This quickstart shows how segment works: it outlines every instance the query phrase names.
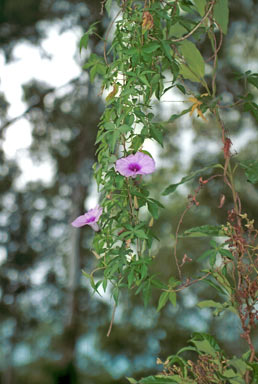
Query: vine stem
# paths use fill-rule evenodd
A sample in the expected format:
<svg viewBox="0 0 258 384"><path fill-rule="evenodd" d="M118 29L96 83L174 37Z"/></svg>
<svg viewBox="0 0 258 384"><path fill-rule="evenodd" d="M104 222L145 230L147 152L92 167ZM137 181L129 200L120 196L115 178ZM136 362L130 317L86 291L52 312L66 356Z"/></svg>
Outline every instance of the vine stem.
<svg viewBox="0 0 258 384"><path fill-rule="evenodd" d="M201 25L206 19L209 15L213 8L215 3L215 1L212 1L210 7L206 13L200 21L189 33L185 35L180 38L172 40L173 44L175 42L179 42L184 40L191 36Z"/></svg>
<svg viewBox="0 0 258 384"><path fill-rule="evenodd" d="M109 337L111 333L112 329L115 316L116 308L117 307L116 303L115 303L113 308L111 321L110 322L109 328L107 333L107 337Z"/></svg>
<svg viewBox="0 0 258 384"><path fill-rule="evenodd" d="M114 18L110 24L107 30L106 39L105 37L103 50L104 52L104 59L107 66L109 66L107 59L106 49L108 37L110 33L112 27L115 21L122 11L122 10L121 8Z"/></svg>

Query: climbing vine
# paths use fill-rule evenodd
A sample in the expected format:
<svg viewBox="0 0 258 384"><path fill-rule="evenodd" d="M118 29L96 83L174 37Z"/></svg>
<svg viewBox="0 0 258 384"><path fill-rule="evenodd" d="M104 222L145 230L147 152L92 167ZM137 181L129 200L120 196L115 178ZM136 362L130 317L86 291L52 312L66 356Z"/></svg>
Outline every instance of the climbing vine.
<svg viewBox="0 0 258 384"><path fill-rule="evenodd" d="M198 304L199 308L211 307L217 315L224 311L230 311L240 318L243 338L247 341L248 351L241 357L227 358L212 336L196 332L190 341L191 346L186 347L163 362L159 361L164 367L163 373L140 380L139 383L255 383L258 376L258 365L251 334L257 319L257 301L258 283L257 279L258 259L257 231L253 222L242 209L240 197L234 185L238 169L244 168L248 181L254 184L258 182L258 160L245 163L232 162L232 156L230 135L221 117L221 108L240 108L251 113L258 121L258 107L249 87L258 88L258 75L249 72L237 75L235 81L245 81L245 94L237 99L233 105L226 105L216 89L219 55L228 26L229 14L227 0L140 0L130 0L116 1L108 0L102 2L102 14L105 8L109 15L113 17L103 42L103 57L92 53L84 66L93 82L98 77L102 78L102 93L107 89L106 107L99 124L97 139L97 161L94 167L95 177L99 188L100 202L98 206L76 219L72 224L76 227L90 225L95 232L92 247L97 260L96 269L84 273L96 293L101 285L106 291L108 283L112 288L111 292L116 306L121 290L127 289L143 296L144 305L148 304L153 289L161 290L157 311L161 310L169 301L175 306L177 293L189 286L204 281L215 289L225 302L203 301ZM152 244L156 237L152 226L164 206L150 195L148 181L156 168L155 158L145 148L145 139L152 139L162 147L166 123L174 121L187 113L198 116L205 124L216 121L216 128L220 133L224 156L224 163L209 165L184 177L180 182L167 186L162 195L172 194L178 186L196 178L199 185L188 198L187 206L179 219L175 236L174 255L177 269L166 283L150 272L152 260ZM189 229L180 236L191 235L222 236L225 242L218 244L212 239L210 247L201 258L208 258L210 267L201 271L199 275L191 278L184 276L184 264L190 260L177 254L177 246L180 230L184 217L193 206L199 206L198 194L209 183L221 178L232 197L232 206L227 215L227 221L217 226L206 225ZM172 88L176 88L191 106L171 116L168 122L157 122L153 110L153 100L159 100ZM212 55L204 60L199 48L199 41L209 40ZM81 39L80 48L87 49L90 34L96 33L93 24ZM184 352L188 350L195 352L197 356L196 361L184 360ZM223 208L225 196L221 195L219 209ZM207 176L207 171L213 169L213 176ZM137 383L135 379L129 378L130 383ZM215 262L220 254L220 263Z"/></svg>

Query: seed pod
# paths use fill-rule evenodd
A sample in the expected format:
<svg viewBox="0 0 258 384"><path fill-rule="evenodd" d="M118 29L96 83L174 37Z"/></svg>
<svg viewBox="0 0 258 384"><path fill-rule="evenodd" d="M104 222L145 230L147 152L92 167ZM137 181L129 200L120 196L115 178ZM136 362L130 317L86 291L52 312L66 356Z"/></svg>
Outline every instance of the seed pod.
<svg viewBox="0 0 258 384"><path fill-rule="evenodd" d="M218 207L218 208L222 208L225 202L225 196L223 193L220 198L220 203Z"/></svg>
<svg viewBox="0 0 258 384"><path fill-rule="evenodd" d="M93 250L92 251L93 255L98 259L102 258L101 257L98 253Z"/></svg>
<svg viewBox="0 0 258 384"><path fill-rule="evenodd" d="M134 206L135 210L138 210L139 208L138 201L136 196L134 196Z"/></svg>

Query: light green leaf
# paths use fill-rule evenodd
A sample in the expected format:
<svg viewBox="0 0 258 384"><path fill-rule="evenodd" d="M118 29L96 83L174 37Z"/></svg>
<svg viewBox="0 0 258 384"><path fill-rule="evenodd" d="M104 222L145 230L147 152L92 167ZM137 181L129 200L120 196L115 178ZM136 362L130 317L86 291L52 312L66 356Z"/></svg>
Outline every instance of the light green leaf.
<svg viewBox="0 0 258 384"><path fill-rule="evenodd" d="M209 342L207 341L209 340L204 340L200 341L192 340L192 343L196 346L197 350L206 354L208 354L214 357L216 357L216 352Z"/></svg>
<svg viewBox="0 0 258 384"><path fill-rule="evenodd" d="M158 305L157 310L158 311L159 311L164 307L167 302L169 298L169 292L163 292L160 296Z"/></svg>
<svg viewBox="0 0 258 384"><path fill-rule="evenodd" d="M158 375L156 376L150 376L146 378L140 380L139 384L170 384L174 383L174 384L182 382L181 383L183 384L183 381L178 381L178 379L182 380L183 379L176 375L174 376L167 377L165 376ZM185 380L184 383L187 383Z"/></svg>
<svg viewBox="0 0 258 384"><path fill-rule="evenodd" d="M169 299L173 306L176 307L176 292L170 292L169 295Z"/></svg>
<svg viewBox="0 0 258 384"><path fill-rule="evenodd" d="M186 63L187 64L181 64L180 67L180 72L183 77L187 79L191 80L195 82L200 82L200 78L201 79L204 77L205 71L205 63L203 58L200 52L193 43L187 40L184 40L180 45L179 50L181 54L182 54Z"/></svg>
<svg viewBox="0 0 258 384"><path fill-rule="evenodd" d="M242 359L238 358L234 358L230 360L230 365L234 367L237 371L239 373L240 373L243 377L245 373L248 368L248 366Z"/></svg>
<svg viewBox="0 0 258 384"><path fill-rule="evenodd" d="M228 24L229 19L229 15L228 0L217 0L215 6L214 4L213 13L215 20L220 26L224 34L227 34Z"/></svg>
<svg viewBox="0 0 258 384"><path fill-rule="evenodd" d="M198 307L201 308L207 308L205 307L211 308L224 309L224 308L223 304L215 302L216 301L210 300L204 300L206 301L202 301L197 304Z"/></svg>
<svg viewBox="0 0 258 384"><path fill-rule="evenodd" d="M206 0L194 0L195 5L200 15L203 17L205 13L205 7L207 3Z"/></svg>
<svg viewBox="0 0 258 384"><path fill-rule="evenodd" d="M221 237L221 236L225 237L226 236L224 232L221 227L222 226L216 225L204 225L202 226L191 228L185 231L184 232L180 237L201 237L216 236Z"/></svg>
<svg viewBox="0 0 258 384"><path fill-rule="evenodd" d="M109 16L110 14L112 3L113 0L107 0L105 4L105 5L106 10L108 14Z"/></svg>
<svg viewBox="0 0 258 384"><path fill-rule="evenodd" d="M129 382L131 384L137 384L138 383L135 379L126 377L126 378Z"/></svg>
<svg viewBox="0 0 258 384"><path fill-rule="evenodd" d="M187 33L187 30L178 22L176 23L170 27L170 36L178 38L182 36Z"/></svg>

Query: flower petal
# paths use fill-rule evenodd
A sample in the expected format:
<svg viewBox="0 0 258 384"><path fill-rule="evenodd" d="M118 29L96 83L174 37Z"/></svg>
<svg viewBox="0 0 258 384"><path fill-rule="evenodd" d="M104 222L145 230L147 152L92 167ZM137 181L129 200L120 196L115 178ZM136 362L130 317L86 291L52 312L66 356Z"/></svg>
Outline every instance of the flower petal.
<svg viewBox="0 0 258 384"><path fill-rule="evenodd" d="M155 163L153 159L149 156L147 155L142 152L137 152L136 154L132 154L124 158L118 159L116 162L116 167L115 165L116 171L117 171L124 176L129 177L131 176L134 177L139 174L145 175L151 173L155 171Z"/></svg>
<svg viewBox="0 0 258 384"><path fill-rule="evenodd" d="M78 217L70 224L74 227L81 227L85 225L87 225L87 224L86 220L85 215L82 215Z"/></svg>
<svg viewBox="0 0 258 384"><path fill-rule="evenodd" d="M73 226L78 228L79 227L83 227L81 226L87 225L91 226L95 231L99 231L99 226L96 224L100 217L103 211L103 208L98 205L95 208L90 210L83 215L80 216L75 219L71 224Z"/></svg>
<svg viewBox="0 0 258 384"><path fill-rule="evenodd" d="M95 222L91 222L93 223L89 223L89 225L93 230L97 232L98 231L100 230L99 225Z"/></svg>

